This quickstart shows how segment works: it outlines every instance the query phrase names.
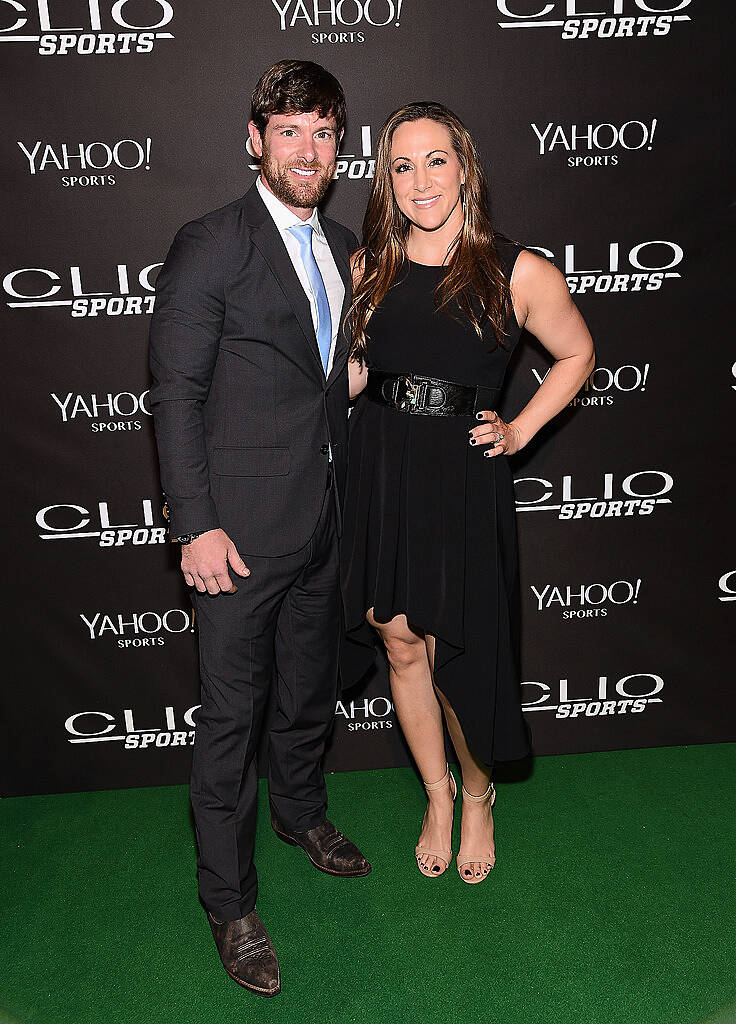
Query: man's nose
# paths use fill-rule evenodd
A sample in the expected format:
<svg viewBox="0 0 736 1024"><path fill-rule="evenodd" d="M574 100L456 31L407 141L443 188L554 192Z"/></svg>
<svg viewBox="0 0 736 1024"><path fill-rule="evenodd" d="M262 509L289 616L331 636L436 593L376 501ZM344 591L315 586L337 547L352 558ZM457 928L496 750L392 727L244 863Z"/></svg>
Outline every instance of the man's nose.
<svg viewBox="0 0 736 1024"><path fill-rule="evenodd" d="M301 139L297 148L297 155L301 158L308 162L315 160L316 152L313 139L311 137Z"/></svg>

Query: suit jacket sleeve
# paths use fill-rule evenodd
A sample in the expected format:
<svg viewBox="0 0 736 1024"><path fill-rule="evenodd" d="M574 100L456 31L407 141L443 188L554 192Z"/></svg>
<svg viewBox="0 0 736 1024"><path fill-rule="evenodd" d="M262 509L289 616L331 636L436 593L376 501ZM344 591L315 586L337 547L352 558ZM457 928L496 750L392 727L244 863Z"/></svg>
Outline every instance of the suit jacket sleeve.
<svg viewBox="0 0 736 1024"><path fill-rule="evenodd" d="M210 530L219 526L216 509L210 494L209 468L205 440L204 404L207 398L218 353L224 313L223 256L214 237L204 224L196 221L186 225L178 232L158 277L150 337L150 364L153 380L150 396L159 456L161 480L169 509L169 523L172 537Z"/></svg>

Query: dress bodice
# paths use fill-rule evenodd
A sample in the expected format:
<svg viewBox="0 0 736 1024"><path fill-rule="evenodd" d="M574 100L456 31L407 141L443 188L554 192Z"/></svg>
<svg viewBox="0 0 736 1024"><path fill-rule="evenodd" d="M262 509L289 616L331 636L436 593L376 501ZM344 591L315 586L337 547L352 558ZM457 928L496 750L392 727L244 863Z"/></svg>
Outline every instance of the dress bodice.
<svg viewBox="0 0 736 1024"><path fill-rule="evenodd" d="M512 352L522 331L512 310L507 326L503 346L499 346L492 326L486 325L481 339L456 303L451 304L448 312L438 310L435 292L447 271L446 267L425 265L406 260L397 280L370 319L367 330L368 365L392 373L419 373L472 386L500 388ZM521 247L498 236L496 242L503 268L509 279Z"/></svg>

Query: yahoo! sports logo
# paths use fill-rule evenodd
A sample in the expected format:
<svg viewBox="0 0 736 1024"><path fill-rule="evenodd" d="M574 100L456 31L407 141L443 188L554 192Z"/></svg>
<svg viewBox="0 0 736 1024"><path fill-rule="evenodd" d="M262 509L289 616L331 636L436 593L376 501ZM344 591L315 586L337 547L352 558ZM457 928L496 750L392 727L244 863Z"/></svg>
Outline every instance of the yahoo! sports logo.
<svg viewBox="0 0 736 1024"><path fill-rule="evenodd" d="M172 32L161 30L169 27L174 15L172 4L166 0L147 0L143 7L147 14L141 13L141 5L127 0L87 0L73 5L74 12L70 13L69 4L53 0L38 0L34 3L23 3L18 0L1 0L0 15L0 42L35 43L39 55L64 55L72 53L87 55L150 53L159 39L174 39Z"/></svg>
<svg viewBox="0 0 736 1024"><path fill-rule="evenodd" d="M384 696L377 696L372 698L366 698L348 703L338 700L336 706L335 717L345 719L348 731L353 732L382 730L394 728L394 709L391 700Z"/></svg>
<svg viewBox="0 0 736 1024"><path fill-rule="evenodd" d="M646 391L650 370L650 362L640 365L626 364L613 368L597 366L585 381L577 395L568 403L568 407L599 408L612 406L620 395ZM533 367L531 372L540 387L549 372L549 368L542 373Z"/></svg>
<svg viewBox="0 0 736 1024"><path fill-rule="evenodd" d="M117 613L113 612L93 611L79 616L91 640L112 640L118 648L125 650L164 646L168 637L177 634L194 632L194 609L171 608L162 612L152 611Z"/></svg>
<svg viewBox="0 0 736 1024"><path fill-rule="evenodd" d="M39 140L27 143L16 141L26 160L31 177L57 172L73 172L60 174L59 179L63 187L84 187L104 185L116 185L121 173L151 168L151 138L147 137L143 140L121 139L111 143L102 141L69 143L65 142L53 144Z"/></svg>
<svg viewBox="0 0 736 1024"><path fill-rule="evenodd" d="M627 38L668 35L675 23L691 21L690 14L679 13L690 6L692 0L654 0L654 4L646 0L560 0L535 3L536 10L528 11L532 4L527 0L496 0L496 5L501 18L498 23L500 28L517 30L550 28L559 30L560 38L567 40L598 38Z"/></svg>
<svg viewBox="0 0 736 1024"><path fill-rule="evenodd" d="M542 586L530 585L538 613L549 610L560 612L562 620L575 620L607 617L611 606L618 607L638 604L642 580L638 578L634 580L617 580L610 583L597 583L566 585L546 584Z"/></svg>
<svg viewBox="0 0 736 1024"><path fill-rule="evenodd" d="M65 395L50 394L50 396L59 411L61 420L65 424L78 420L89 425L93 433L111 433L140 431L143 426L143 417L151 418L152 414L148 404L149 389L138 394L126 391L101 395L95 394L76 394L69 392Z"/></svg>
<svg viewBox="0 0 736 1024"><path fill-rule="evenodd" d="M629 120L617 125L610 122L566 125L549 122L544 126L532 122L530 126L536 138L539 156L567 154L567 165L574 168L587 167L616 166L624 154L642 150L651 151L653 146L657 117L646 120Z"/></svg>
<svg viewBox="0 0 736 1024"><path fill-rule="evenodd" d="M307 27L316 30L310 33L312 44L349 44L366 42L366 32L391 26L399 28L404 0L270 0L277 12L281 31Z"/></svg>

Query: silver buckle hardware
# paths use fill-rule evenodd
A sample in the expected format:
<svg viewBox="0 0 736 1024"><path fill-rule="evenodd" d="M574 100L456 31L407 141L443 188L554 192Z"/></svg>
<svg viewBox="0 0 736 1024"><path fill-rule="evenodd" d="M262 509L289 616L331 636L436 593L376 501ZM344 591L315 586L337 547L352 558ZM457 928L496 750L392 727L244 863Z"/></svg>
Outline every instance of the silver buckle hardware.
<svg viewBox="0 0 736 1024"><path fill-rule="evenodd" d="M421 384L414 384L410 378L405 376L399 376L397 384L397 407L403 411L410 411L416 408ZM398 394L399 386L404 384L405 394L400 400Z"/></svg>

